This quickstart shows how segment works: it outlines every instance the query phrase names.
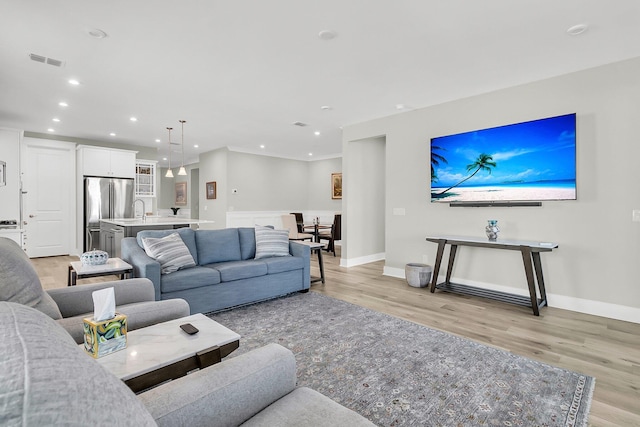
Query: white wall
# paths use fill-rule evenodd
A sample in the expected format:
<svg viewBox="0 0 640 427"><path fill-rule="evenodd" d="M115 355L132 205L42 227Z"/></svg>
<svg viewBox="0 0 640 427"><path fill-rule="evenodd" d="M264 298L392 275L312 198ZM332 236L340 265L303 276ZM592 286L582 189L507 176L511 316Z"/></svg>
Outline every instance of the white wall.
<svg viewBox="0 0 640 427"><path fill-rule="evenodd" d="M239 211L244 213L251 212L286 212L323 211L338 212L342 210L342 200L331 200L331 172L342 172L340 159L321 160L310 162L236 152L223 148L201 154L199 160L200 188L205 189L205 182L217 181L217 199L213 200L204 199L204 189L201 193L200 218L215 221L214 228L227 228L227 212ZM237 193L232 193L235 188Z"/></svg>
<svg viewBox="0 0 640 427"><path fill-rule="evenodd" d="M626 61L375 120L346 127L343 133L343 146L347 148L350 142L382 135L386 136L387 215L386 240L386 271L400 271L407 262L421 262L425 257L433 264L436 245L425 241L426 235L447 234L483 236L487 218L498 219L502 238L558 242L560 249L541 255L550 305L640 322L640 288L637 284L640 272L640 222L631 222L632 209L640 209L640 192L636 173L640 156L640 78L640 58ZM462 132L563 114L577 112L577 175L578 201L544 202L542 207L512 208L452 208L445 204L430 204L429 143L431 137ZM460 248L453 276L464 283L491 285L524 293L526 284L520 255L516 252L490 251L473 248ZM345 178L368 166L351 161L352 152L344 151ZM347 214L348 243L365 236L351 232L352 226L363 219ZM394 208L405 208L406 216L390 216ZM354 188L348 186L349 209ZM373 254L377 249L372 245L367 252Z"/></svg>

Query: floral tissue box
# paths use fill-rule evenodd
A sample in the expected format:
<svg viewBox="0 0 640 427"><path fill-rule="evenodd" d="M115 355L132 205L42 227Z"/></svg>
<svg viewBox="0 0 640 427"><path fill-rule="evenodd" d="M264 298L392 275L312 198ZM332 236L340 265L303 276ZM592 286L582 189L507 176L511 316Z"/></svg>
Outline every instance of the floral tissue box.
<svg viewBox="0 0 640 427"><path fill-rule="evenodd" d="M126 348L127 340L127 315L116 313L115 317L111 319L100 321L94 321L93 318L83 318L84 336L84 348L93 358L98 358L106 355Z"/></svg>

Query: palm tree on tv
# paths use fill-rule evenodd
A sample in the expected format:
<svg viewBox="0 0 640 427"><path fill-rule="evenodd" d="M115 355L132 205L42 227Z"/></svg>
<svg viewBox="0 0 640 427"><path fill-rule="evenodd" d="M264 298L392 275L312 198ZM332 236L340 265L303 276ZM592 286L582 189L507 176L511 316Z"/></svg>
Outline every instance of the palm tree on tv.
<svg viewBox="0 0 640 427"><path fill-rule="evenodd" d="M437 194L438 197L442 195L453 188L454 188L473 177L481 170L486 171L491 175L491 168L498 166L493 160L492 156L484 153L482 153L477 158L474 163L467 165L466 170L469 172L474 169L473 173L469 176L443 191Z"/></svg>
<svg viewBox="0 0 640 427"><path fill-rule="evenodd" d="M445 157L439 154L435 153L435 150L445 150L444 148L437 146L432 146L431 149L431 182L437 182L438 178L435 169L436 167L440 166L440 163L448 163Z"/></svg>

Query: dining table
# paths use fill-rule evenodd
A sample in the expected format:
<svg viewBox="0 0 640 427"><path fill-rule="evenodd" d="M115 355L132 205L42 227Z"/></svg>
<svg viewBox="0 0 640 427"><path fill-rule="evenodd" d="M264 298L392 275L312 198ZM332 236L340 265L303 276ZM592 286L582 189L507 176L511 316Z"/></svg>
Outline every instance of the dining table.
<svg viewBox="0 0 640 427"><path fill-rule="evenodd" d="M319 243L320 239L319 236L320 230L322 230L331 229L332 225L330 224L325 224L315 223L311 224L303 224L303 230L314 235L314 241L318 243Z"/></svg>

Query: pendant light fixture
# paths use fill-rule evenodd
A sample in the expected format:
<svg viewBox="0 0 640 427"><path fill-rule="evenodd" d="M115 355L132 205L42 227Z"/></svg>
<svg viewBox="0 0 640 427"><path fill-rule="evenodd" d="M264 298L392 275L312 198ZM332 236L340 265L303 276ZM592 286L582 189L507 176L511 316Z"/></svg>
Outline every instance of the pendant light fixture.
<svg viewBox="0 0 640 427"><path fill-rule="evenodd" d="M169 127L165 128L168 130L169 138L169 153L168 157L169 161L169 166L166 175L164 176L168 178L172 178L174 177L173 173L171 169L171 130L174 128Z"/></svg>
<svg viewBox="0 0 640 427"><path fill-rule="evenodd" d="M181 124L182 132L181 142L182 156L182 161L180 169L179 167L178 175L184 176L188 175L184 167L184 124L187 121L183 120L178 120Z"/></svg>

